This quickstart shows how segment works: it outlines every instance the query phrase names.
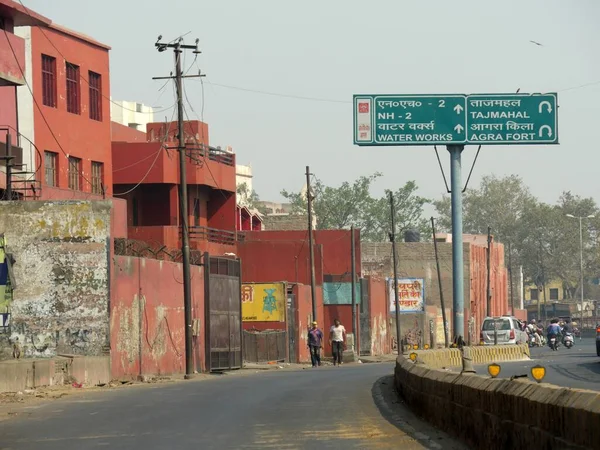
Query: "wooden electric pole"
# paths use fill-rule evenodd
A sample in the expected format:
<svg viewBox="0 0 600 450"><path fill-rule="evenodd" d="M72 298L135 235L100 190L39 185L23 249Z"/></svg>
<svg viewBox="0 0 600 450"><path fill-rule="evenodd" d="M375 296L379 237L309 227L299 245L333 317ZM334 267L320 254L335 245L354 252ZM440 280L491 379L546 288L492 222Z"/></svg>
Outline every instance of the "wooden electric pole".
<svg viewBox="0 0 600 450"><path fill-rule="evenodd" d="M179 190L179 203L182 241L183 277L184 311L185 343L185 361L186 379L191 377L194 373L192 331L191 281L190 272L190 253L188 219L188 202L186 168L186 146L184 134L183 82L183 78L201 77L205 75L183 75L181 54L185 50L193 50L194 55L201 53L198 49L198 39L194 45L184 45L181 37L170 43L161 43L162 36L159 36L155 46L159 52L163 52L170 48L174 50L176 76L156 77L152 79L174 79L176 83L178 122L178 144L176 148L179 154L179 169L180 173Z"/></svg>

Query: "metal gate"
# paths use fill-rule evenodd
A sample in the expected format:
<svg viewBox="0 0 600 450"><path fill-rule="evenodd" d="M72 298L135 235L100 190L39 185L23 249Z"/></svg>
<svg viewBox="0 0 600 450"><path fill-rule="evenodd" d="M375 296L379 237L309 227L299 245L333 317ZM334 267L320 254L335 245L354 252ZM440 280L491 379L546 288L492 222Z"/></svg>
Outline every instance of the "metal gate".
<svg viewBox="0 0 600 450"><path fill-rule="evenodd" d="M296 302L295 295L288 291L287 298L287 312L286 317L287 321L288 343L289 349L288 353L289 357L289 362L295 363L297 362L296 349L296 327L295 323L296 311Z"/></svg>
<svg viewBox="0 0 600 450"><path fill-rule="evenodd" d="M211 371L238 369L242 367L242 333L241 310L241 265L239 259L234 259L222 257L212 257L206 252L204 256L205 272L205 319L206 367Z"/></svg>
<svg viewBox="0 0 600 450"><path fill-rule="evenodd" d="M244 341L244 360L248 362L271 362L273 361L282 362L286 361L287 357L286 347L287 345L287 335L286 331L278 330L272 330L268 331L243 331Z"/></svg>

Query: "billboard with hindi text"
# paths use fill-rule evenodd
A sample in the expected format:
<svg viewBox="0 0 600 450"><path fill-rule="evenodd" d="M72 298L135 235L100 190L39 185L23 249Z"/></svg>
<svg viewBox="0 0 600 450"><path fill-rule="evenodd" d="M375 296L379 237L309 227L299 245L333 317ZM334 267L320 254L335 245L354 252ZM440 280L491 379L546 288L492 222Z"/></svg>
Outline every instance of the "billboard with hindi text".
<svg viewBox="0 0 600 450"><path fill-rule="evenodd" d="M285 283L243 283L241 288L242 308L242 322L285 322L286 294L286 288Z"/></svg>
<svg viewBox="0 0 600 450"><path fill-rule="evenodd" d="M400 310L399 313L419 313L424 312L424 279L420 278L398 278L398 294ZM395 306L394 283L393 278L387 278L390 309L390 312L395 313L396 309Z"/></svg>

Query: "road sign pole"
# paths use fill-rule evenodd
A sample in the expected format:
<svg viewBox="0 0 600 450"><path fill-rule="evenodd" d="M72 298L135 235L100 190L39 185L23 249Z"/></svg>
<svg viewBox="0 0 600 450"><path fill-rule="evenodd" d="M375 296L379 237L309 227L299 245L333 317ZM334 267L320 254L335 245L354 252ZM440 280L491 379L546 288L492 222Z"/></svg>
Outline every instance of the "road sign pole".
<svg viewBox="0 0 600 450"><path fill-rule="evenodd" d="M449 145L447 148L450 154L451 164L451 195L452 217L452 244L453 266L453 330L455 343L461 344L464 331L464 275L463 252L463 229L462 206L461 154L465 147L461 145Z"/></svg>

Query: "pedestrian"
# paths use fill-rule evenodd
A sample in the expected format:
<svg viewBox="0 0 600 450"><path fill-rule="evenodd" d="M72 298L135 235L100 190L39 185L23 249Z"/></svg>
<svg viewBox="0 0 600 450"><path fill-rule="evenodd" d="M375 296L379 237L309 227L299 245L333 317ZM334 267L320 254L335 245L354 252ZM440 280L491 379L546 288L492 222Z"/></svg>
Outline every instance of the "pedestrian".
<svg viewBox="0 0 600 450"><path fill-rule="evenodd" d="M343 351L345 347L346 331L344 326L340 323L339 319L334 319L334 325L330 329L330 336L329 341L332 347L333 359L333 363L335 367L336 363L338 366L342 364Z"/></svg>
<svg viewBox="0 0 600 450"><path fill-rule="evenodd" d="M308 345L310 352L312 367L321 366L321 358L320 354L324 337L322 331L318 328L318 324L316 321L312 321L312 326L308 333Z"/></svg>

